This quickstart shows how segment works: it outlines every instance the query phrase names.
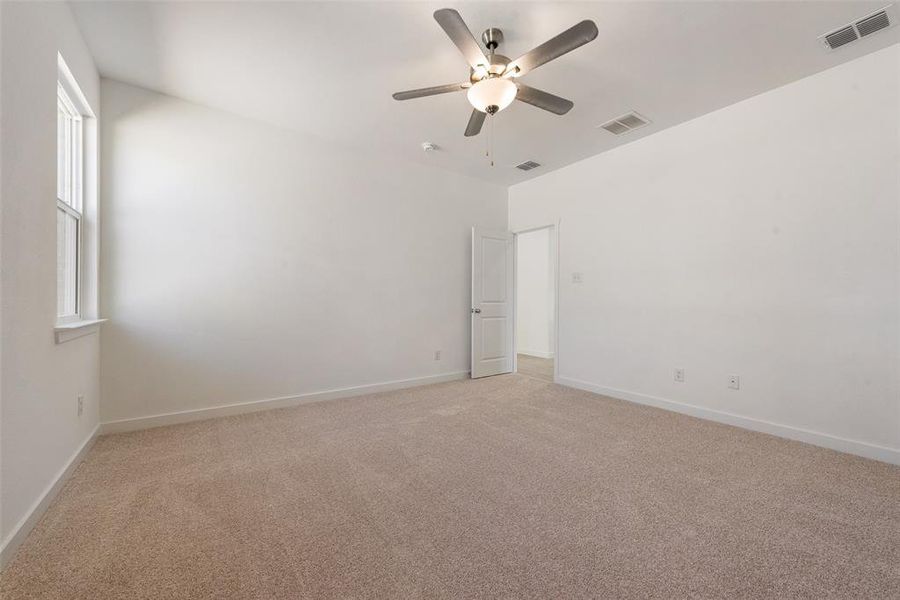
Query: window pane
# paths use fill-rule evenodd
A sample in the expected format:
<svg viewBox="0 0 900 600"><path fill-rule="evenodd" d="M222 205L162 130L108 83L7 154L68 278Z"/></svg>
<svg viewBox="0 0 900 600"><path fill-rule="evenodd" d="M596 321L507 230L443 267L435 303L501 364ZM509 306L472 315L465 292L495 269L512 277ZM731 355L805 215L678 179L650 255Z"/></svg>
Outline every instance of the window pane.
<svg viewBox="0 0 900 600"><path fill-rule="evenodd" d="M57 317L65 319L78 316L80 309L78 305L80 280L79 266L81 191L81 116L66 92L62 84L58 83L57 92L57 210Z"/></svg>
<svg viewBox="0 0 900 600"><path fill-rule="evenodd" d="M57 198L64 201L65 199L65 165L66 163L64 150L66 146L65 141L65 116L62 111L58 109L58 126L57 149Z"/></svg>
<svg viewBox="0 0 900 600"><path fill-rule="evenodd" d="M77 218L58 208L57 213L57 313L59 317L73 316L77 314L77 276L78 254L78 227L79 223Z"/></svg>
<svg viewBox="0 0 900 600"><path fill-rule="evenodd" d="M67 112L65 107L60 100L58 106L57 167L57 198L68 204L71 204L71 188L72 158L71 154L72 144L71 116Z"/></svg>

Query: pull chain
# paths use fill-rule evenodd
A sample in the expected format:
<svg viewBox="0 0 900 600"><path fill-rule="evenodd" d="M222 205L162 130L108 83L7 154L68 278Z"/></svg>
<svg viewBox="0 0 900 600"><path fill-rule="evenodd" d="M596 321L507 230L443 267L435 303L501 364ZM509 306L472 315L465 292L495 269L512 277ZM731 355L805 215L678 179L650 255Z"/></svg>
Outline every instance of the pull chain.
<svg viewBox="0 0 900 600"><path fill-rule="evenodd" d="M497 137L494 133L494 120L496 119L491 119L491 166L494 167L494 147L497 143Z"/></svg>
<svg viewBox="0 0 900 600"><path fill-rule="evenodd" d="M486 140L486 146L485 155L489 160L491 168L494 166L494 119L492 114L487 117L489 121L487 131L485 136Z"/></svg>
<svg viewBox="0 0 900 600"><path fill-rule="evenodd" d="M494 167L494 119L495 118L491 117L491 166Z"/></svg>

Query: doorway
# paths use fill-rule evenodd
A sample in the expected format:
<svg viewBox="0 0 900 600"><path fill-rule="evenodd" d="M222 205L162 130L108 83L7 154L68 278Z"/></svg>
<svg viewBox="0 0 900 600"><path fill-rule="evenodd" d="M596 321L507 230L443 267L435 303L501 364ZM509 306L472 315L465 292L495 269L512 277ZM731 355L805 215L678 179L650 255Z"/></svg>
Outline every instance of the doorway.
<svg viewBox="0 0 900 600"><path fill-rule="evenodd" d="M556 370L556 305L557 301L556 278L556 229L553 225L516 232L515 340L516 370L520 374L553 383Z"/></svg>

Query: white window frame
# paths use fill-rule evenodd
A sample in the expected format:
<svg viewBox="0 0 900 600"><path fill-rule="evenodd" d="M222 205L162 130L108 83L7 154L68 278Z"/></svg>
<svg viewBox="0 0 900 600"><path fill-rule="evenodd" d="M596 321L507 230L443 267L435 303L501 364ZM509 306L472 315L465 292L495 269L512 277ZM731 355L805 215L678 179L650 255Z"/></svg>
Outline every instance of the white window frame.
<svg viewBox="0 0 900 600"><path fill-rule="evenodd" d="M58 128L63 121L60 117L64 114L70 117L71 132L63 137L65 146L59 145L59 128L57 134L57 173L63 173L64 185L57 181L57 220L64 215L69 228L75 222L74 268L66 271L74 274L74 281L68 281L74 293L75 313L58 316L54 328L55 342L59 344L98 332L100 324L106 321L98 316L98 245L99 217L98 194L98 129L96 115L62 56L58 52L58 106L61 110L57 120ZM60 147L71 157L64 168L60 168ZM57 289L57 306L61 298Z"/></svg>
<svg viewBox="0 0 900 600"><path fill-rule="evenodd" d="M64 153L65 165L65 181L63 186L57 185L57 210L75 219L75 242L70 251L75 254L67 258L75 265L73 269L68 270L70 276L64 284L74 294L74 306L72 311L57 315L57 324L71 323L82 320L83 242L84 233L83 220L84 143L83 126L84 113L76 107L76 103L67 91L65 83L72 83L59 80L57 88L58 92L58 110L63 113L68 130L64 137L68 147L64 149L57 146L57 175L59 179L59 153ZM57 288L57 307L59 304L59 297L64 291ZM63 197L58 197L61 190ZM57 244L62 241L58 237ZM58 133L57 145L60 137Z"/></svg>

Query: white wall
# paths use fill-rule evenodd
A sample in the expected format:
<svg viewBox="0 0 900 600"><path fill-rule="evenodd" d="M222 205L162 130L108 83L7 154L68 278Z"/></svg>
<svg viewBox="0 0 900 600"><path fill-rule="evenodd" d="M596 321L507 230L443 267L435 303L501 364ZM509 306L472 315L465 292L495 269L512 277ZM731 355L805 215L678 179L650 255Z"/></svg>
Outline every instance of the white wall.
<svg viewBox="0 0 900 600"><path fill-rule="evenodd" d="M506 189L426 167L394 161L389 157L352 154L329 143L116 82L103 80L103 218L101 306L110 321L102 333L103 421L112 421L413 378L469 371L470 227L503 228L507 225ZM442 350L442 360L434 361L434 351Z"/></svg>
<svg viewBox="0 0 900 600"><path fill-rule="evenodd" d="M0 538L5 549L19 541L16 532L98 424L99 408L99 339L95 333L57 346L54 341L56 314L56 113L57 52L61 52L95 113L99 110L99 77L66 3L2 3L0 9L0 170L2 285L0 391ZM76 394L86 395L83 416L76 416ZM8 560L10 552L3 552L2 559Z"/></svg>
<svg viewBox="0 0 900 600"><path fill-rule="evenodd" d="M897 461L900 444L900 241L900 126L898 122L900 49L897 45L510 188L510 227L516 229L560 220L561 277L558 352L560 376L574 385ZM739 392L726 387L730 373L742 377ZM686 382L674 383L673 369L685 368ZM572 284L574 272L583 273L583 284Z"/></svg>
<svg viewBox="0 0 900 600"><path fill-rule="evenodd" d="M517 352L550 359L553 355L553 339L555 291L553 281L551 228L543 228L517 235L517 305L516 310Z"/></svg>

